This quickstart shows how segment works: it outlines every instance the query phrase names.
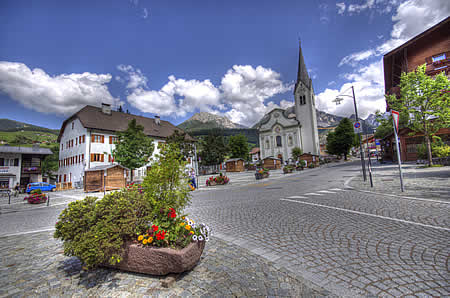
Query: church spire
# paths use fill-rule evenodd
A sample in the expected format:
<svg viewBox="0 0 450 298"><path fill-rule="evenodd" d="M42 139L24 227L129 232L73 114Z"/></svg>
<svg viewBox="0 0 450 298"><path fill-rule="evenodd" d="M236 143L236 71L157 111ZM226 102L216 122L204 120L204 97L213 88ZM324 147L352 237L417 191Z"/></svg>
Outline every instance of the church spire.
<svg viewBox="0 0 450 298"><path fill-rule="evenodd" d="M299 51L298 66L298 70L296 86L297 87L301 81L306 87L310 88L311 83L306 66L304 60L302 52L301 43L300 38L299 41Z"/></svg>

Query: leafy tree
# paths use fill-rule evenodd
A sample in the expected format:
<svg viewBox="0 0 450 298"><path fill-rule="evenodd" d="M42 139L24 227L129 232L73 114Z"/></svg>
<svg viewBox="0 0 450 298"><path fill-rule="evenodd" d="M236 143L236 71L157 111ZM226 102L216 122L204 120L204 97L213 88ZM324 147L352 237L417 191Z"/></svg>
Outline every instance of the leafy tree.
<svg viewBox="0 0 450 298"><path fill-rule="evenodd" d="M393 127L392 116L390 116L386 118L378 111L377 110L376 117L377 121L380 123L374 135L376 139L381 139L393 133ZM409 115L407 111L400 111L399 129L407 126L409 119Z"/></svg>
<svg viewBox="0 0 450 298"><path fill-rule="evenodd" d="M299 160L300 158L300 157L303 153L302 149L298 147L294 147L292 150L292 155L294 159L295 160Z"/></svg>
<svg viewBox="0 0 450 298"><path fill-rule="evenodd" d="M47 175L50 179L55 180L57 175L53 174L58 171L59 153L59 144L55 143L57 144L51 144L50 147L51 152L54 154L48 155L42 160L41 167L41 171L42 175Z"/></svg>
<svg viewBox="0 0 450 298"><path fill-rule="evenodd" d="M249 152L248 149L248 143L247 138L244 134L239 134L234 136L230 136L228 144L228 149L230 153L232 158L242 158L246 160L248 159Z"/></svg>
<svg viewBox="0 0 450 298"><path fill-rule="evenodd" d="M343 118L339 124L336 128L334 132L330 132L327 137L327 150L330 154L343 155L345 160L347 160L347 155L353 145L354 141L354 135L353 123L347 118Z"/></svg>
<svg viewBox="0 0 450 298"><path fill-rule="evenodd" d="M219 130L213 130L205 137L201 144L202 149L199 154L201 158L201 163L204 165L216 165L222 163L224 159L227 152L225 142L223 136L219 134Z"/></svg>
<svg viewBox="0 0 450 298"><path fill-rule="evenodd" d="M432 137L439 129L450 126L450 92L449 94L450 85L447 77L443 72L432 78L425 73L426 69L426 64L418 67L415 71L407 73L402 73L400 82L401 98L397 99L394 94L387 97L390 106L395 110L407 113L411 115L408 126L415 134L420 133L424 134L427 150L427 154L429 166L432 166L432 156L431 141Z"/></svg>
<svg viewBox="0 0 450 298"><path fill-rule="evenodd" d="M179 151L185 162L189 156L193 156L194 154L194 146L192 142L186 140L186 135L188 135L184 132L179 131L175 130L173 134L166 139L167 144L176 144L179 149Z"/></svg>
<svg viewBox="0 0 450 298"><path fill-rule="evenodd" d="M132 170L143 166L148 163L151 156L154 150L154 146L151 138L150 138L144 134L144 127L137 124L135 118L129 122L127 130L123 131L118 134L118 141L113 152L114 159L120 164ZM133 175L131 170L131 178L133 181Z"/></svg>

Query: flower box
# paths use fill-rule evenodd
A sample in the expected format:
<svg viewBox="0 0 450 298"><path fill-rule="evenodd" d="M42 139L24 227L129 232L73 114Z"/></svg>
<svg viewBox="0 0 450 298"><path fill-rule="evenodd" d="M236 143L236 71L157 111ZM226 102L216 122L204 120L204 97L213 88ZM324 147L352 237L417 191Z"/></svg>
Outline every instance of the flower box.
<svg viewBox="0 0 450 298"><path fill-rule="evenodd" d="M103 266L127 271L155 275L165 275L171 273L181 273L193 269L199 261L205 246L205 241L196 241L191 243L187 246L180 250L169 248L160 248L152 246L146 246L136 243L127 243L120 263L116 263L115 265L105 264Z"/></svg>
<svg viewBox="0 0 450 298"><path fill-rule="evenodd" d="M41 194L35 193L28 196L24 198L24 200L28 200L26 201L30 204L39 204L44 203L46 202L48 198L46 194Z"/></svg>

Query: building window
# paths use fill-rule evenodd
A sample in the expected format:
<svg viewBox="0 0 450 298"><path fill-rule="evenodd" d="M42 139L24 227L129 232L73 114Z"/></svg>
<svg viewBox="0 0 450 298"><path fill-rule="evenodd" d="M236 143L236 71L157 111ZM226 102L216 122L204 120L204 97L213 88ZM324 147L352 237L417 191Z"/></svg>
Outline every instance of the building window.
<svg viewBox="0 0 450 298"><path fill-rule="evenodd" d="M71 123L72 129L73 131L74 128L74 122Z"/></svg>
<svg viewBox="0 0 450 298"><path fill-rule="evenodd" d="M109 143L112 144L117 144L118 142L118 137L116 136L110 136L109 139Z"/></svg>
<svg viewBox="0 0 450 298"><path fill-rule="evenodd" d="M270 144L269 140L266 140L265 144L265 148L268 149L270 148Z"/></svg>
<svg viewBox="0 0 450 298"><path fill-rule="evenodd" d="M82 154L81 157L82 163L84 163L84 154Z"/></svg>
<svg viewBox="0 0 450 298"><path fill-rule="evenodd" d="M281 136L276 136L276 143L277 147L282 147L282 145Z"/></svg>
<svg viewBox="0 0 450 298"><path fill-rule="evenodd" d="M104 143L104 136L102 135L97 135L93 134L92 137L92 142L95 143Z"/></svg>
<svg viewBox="0 0 450 298"><path fill-rule="evenodd" d="M94 153L92 154L91 155L91 162L103 162L104 160L104 154L100 154Z"/></svg>
<svg viewBox="0 0 450 298"><path fill-rule="evenodd" d="M83 135L82 142L83 143L85 143L85 135Z"/></svg>
<svg viewBox="0 0 450 298"><path fill-rule="evenodd" d="M432 58L432 62L436 62L438 61L445 60L446 58L446 54L444 53L436 56L434 56Z"/></svg>
<svg viewBox="0 0 450 298"><path fill-rule="evenodd" d="M289 146L293 146L293 138L294 137L290 136L288 138L288 144Z"/></svg>

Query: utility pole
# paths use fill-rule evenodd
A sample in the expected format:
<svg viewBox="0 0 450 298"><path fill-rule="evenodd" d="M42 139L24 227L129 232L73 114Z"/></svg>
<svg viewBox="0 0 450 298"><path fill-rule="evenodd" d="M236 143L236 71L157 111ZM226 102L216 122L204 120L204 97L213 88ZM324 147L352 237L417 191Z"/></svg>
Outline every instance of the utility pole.
<svg viewBox="0 0 450 298"><path fill-rule="evenodd" d="M364 153L362 143L361 131L357 134L359 134L360 150L361 166L362 164L363 178L365 182L366 180L366 173L365 166ZM353 97L355 113L356 121L359 121L358 113L357 108L356 100L355 95L354 88L352 85L351 89L352 88Z"/></svg>

